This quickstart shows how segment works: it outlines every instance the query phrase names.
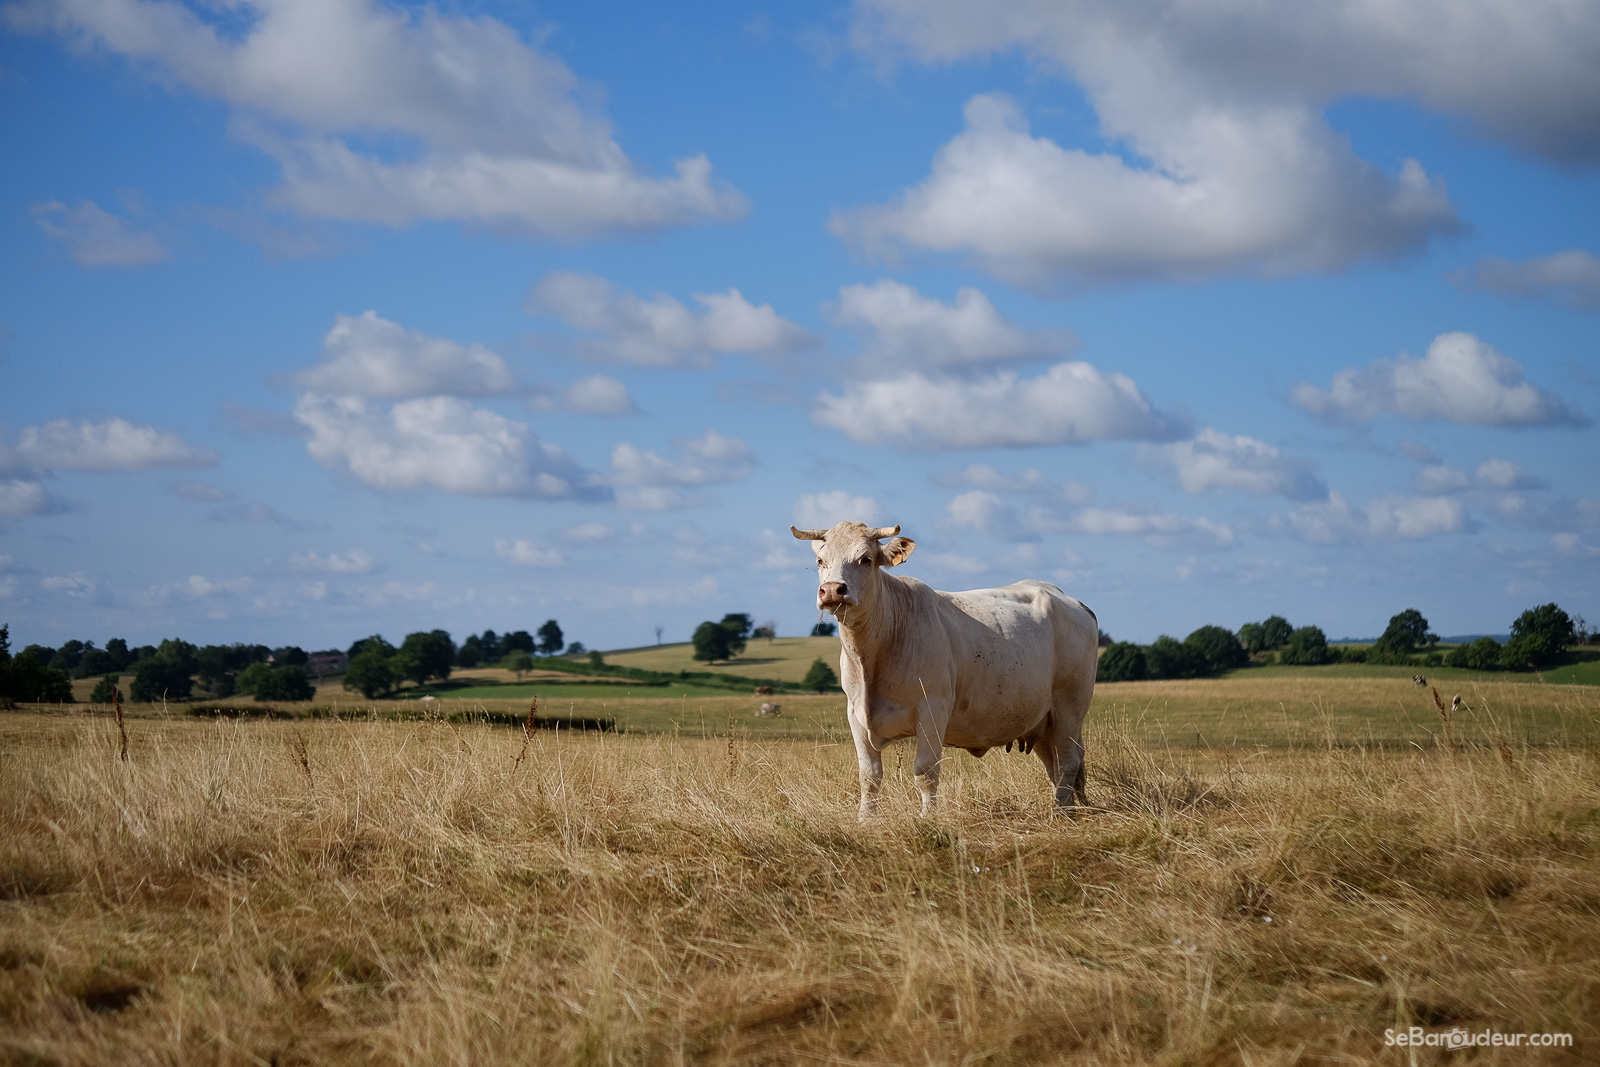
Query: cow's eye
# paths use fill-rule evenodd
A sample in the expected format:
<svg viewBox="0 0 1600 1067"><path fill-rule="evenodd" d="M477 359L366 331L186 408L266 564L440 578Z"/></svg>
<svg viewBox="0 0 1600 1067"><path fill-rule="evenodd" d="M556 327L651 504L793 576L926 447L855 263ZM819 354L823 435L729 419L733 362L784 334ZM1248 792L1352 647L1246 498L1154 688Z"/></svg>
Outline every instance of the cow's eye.
<svg viewBox="0 0 1600 1067"><path fill-rule="evenodd" d="M865 566L870 566L872 561L870 556L863 556L859 561L860 565Z"/></svg>

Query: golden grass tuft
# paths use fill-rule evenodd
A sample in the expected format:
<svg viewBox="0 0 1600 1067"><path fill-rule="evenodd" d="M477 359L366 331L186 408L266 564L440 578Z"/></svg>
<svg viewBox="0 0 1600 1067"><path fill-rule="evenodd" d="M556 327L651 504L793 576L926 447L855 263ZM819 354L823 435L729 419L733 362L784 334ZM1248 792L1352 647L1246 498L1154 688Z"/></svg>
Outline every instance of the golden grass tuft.
<svg viewBox="0 0 1600 1067"><path fill-rule="evenodd" d="M1600 751L1570 725L1595 715L1593 699L1578 697L1559 741L1503 721L1499 733L1463 734L1452 756L1430 745L1378 746L1309 719L1302 744L1177 749L1148 738L1149 723L1114 702L1088 721L1090 811L1057 815L1036 757L948 755L937 820L920 821L908 766L890 759L879 820L856 823L856 761L848 742L816 740L589 734L431 722L145 720L130 763L105 719L13 714L0 723L0 1062L289 1064L704 1063L1186 1063L1401 1062L1382 1042L1384 1027L1430 1025L1573 1033L1571 1050L1474 1053L1472 1062L1585 1062L1600 1048Z"/></svg>

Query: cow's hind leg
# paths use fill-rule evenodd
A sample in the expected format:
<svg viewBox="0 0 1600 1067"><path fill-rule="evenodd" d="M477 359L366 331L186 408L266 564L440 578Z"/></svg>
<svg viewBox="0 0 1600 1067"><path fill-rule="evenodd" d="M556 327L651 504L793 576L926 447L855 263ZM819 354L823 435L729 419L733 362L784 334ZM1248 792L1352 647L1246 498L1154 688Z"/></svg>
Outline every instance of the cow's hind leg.
<svg viewBox="0 0 1600 1067"><path fill-rule="evenodd" d="M916 755L913 769L916 783L922 798L921 816L928 817L935 815L943 747L941 724L932 721L933 715L923 713L919 717L916 741Z"/></svg>
<svg viewBox="0 0 1600 1067"><path fill-rule="evenodd" d="M1046 773L1054 789L1055 800L1058 806L1069 810L1075 803L1087 805L1085 762L1085 752L1082 737L1083 712L1064 712L1052 711L1050 719L1033 749L1044 764Z"/></svg>

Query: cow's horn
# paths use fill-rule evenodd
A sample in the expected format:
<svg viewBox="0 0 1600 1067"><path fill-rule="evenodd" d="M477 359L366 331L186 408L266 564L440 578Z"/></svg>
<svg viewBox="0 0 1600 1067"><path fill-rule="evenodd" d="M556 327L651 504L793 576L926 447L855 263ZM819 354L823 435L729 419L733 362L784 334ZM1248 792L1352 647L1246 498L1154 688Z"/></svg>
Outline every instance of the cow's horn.
<svg viewBox="0 0 1600 1067"><path fill-rule="evenodd" d="M881 539L895 536L899 533L901 528L898 524L894 526L878 528L872 535L875 539Z"/></svg>
<svg viewBox="0 0 1600 1067"><path fill-rule="evenodd" d="M807 540L824 540L826 536L826 531L822 530L801 530L791 525L791 532L796 539Z"/></svg>

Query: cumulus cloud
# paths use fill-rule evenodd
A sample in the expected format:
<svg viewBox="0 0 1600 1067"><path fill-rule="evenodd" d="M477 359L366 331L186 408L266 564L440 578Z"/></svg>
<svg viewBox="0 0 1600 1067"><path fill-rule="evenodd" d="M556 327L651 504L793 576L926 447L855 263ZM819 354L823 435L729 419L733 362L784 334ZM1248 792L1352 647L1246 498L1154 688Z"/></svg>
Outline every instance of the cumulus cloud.
<svg viewBox="0 0 1600 1067"><path fill-rule="evenodd" d="M638 409L625 384L617 379L601 375L595 375L580 379L568 387L565 393L565 405L569 410L582 414L606 417L620 416L636 413Z"/></svg>
<svg viewBox="0 0 1600 1067"><path fill-rule="evenodd" d="M30 213L41 230L64 245L69 255L79 266L93 268L108 266L134 267L159 262L168 258L168 250L154 234L134 228L126 221L102 209L92 201L84 200L72 208L57 200L35 204Z"/></svg>
<svg viewBox="0 0 1600 1067"><path fill-rule="evenodd" d="M530 541L521 539L513 541L497 539L494 543L494 551L498 557L520 565L550 568L563 566L565 559L558 550L541 548Z"/></svg>
<svg viewBox="0 0 1600 1067"><path fill-rule="evenodd" d="M1193 439L1162 445L1141 445L1136 453L1140 461L1165 472L1187 493L1201 493L1214 490L1231 490L1267 495L1280 495L1299 500L1324 499L1328 492L1327 486L1311 472L1308 464L1285 455L1277 448L1250 437L1230 435L1205 427Z"/></svg>
<svg viewBox="0 0 1600 1067"><path fill-rule="evenodd" d="M1063 356L1076 345L1076 338L1067 331L1027 331L1004 318L982 292L973 288L961 288L950 305L924 295L913 288L890 279L871 285L845 286L831 312L836 322L861 330L869 337L865 355L901 367L960 368Z"/></svg>
<svg viewBox="0 0 1600 1067"><path fill-rule="evenodd" d="M643 511L663 511L695 506L703 502L701 498L681 492L678 487L701 486L742 480L748 476L754 461L754 455L743 441L708 430L701 437L676 442L677 458L670 459L623 441L612 450L612 483L617 486L616 500L624 508Z"/></svg>
<svg viewBox="0 0 1600 1067"><path fill-rule="evenodd" d="M548 314L587 334L578 347L589 357L639 365L670 366L708 363L714 355L740 353L761 356L778 356L814 345L817 340L804 329L778 315L770 305L753 305L732 287L725 292L693 295L704 310L694 311L669 295L658 294L647 300L615 287L602 277L555 271L535 286L524 305L529 314Z"/></svg>
<svg viewBox="0 0 1600 1067"><path fill-rule="evenodd" d="M933 379L915 372L884 380L849 383L842 396L822 393L813 412L813 421L839 430L860 443L892 442L914 447L943 449L1059 445L1111 439L1168 440L1187 435L1183 420L1156 410L1131 379L1118 373L1105 374L1086 362L1064 362L1029 380L1010 371L972 380Z"/></svg>
<svg viewBox="0 0 1600 1067"><path fill-rule="evenodd" d="M1001 498L990 492L975 489L957 496L948 503L945 515L939 522L940 528L960 530L964 529L1012 540L1021 540L1027 535L1015 512Z"/></svg>
<svg viewBox="0 0 1600 1067"><path fill-rule="evenodd" d="M1083 483L1073 480L1062 482L1053 481L1036 468L1031 468L1016 475L1006 475L987 464L973 462L958 471L939 472L932 476L933 483L942 486L967 486L995 493L1027 494L1056 499L1069 504L1079 505L1089 503L1093 492Z"/></svg>
<svg viewBox="0 0 1600 1067"><path fill-rule="evenodd" d="M1544 483L1532 475L1519 465L1511 461L1491 457L1480 463L1475 472L1478 483L1487 488L1503 490L1537 488L1542 487Z"/></svg>
<svg viewBox="0 0 1600 1067"><path fill-rule="evenodd" d="M614 536L614 531L610 526L600 523L585 523L568 528L564 534L566 539L575 543L594 543L609 540Z"/></svg>
<svg viewBox="0 0 1600 1067"><path fill-rule="evenodd" d="M1464 471L1441 464L1433 464L1420 468L1414 478L1414 486L1419 493L1435 496L1464 490L1472 485L1472 480Z"/></svg>
<svg viewBox="0 0 1600 1067"><path fill-rule="evenodd" d="M310 431L306 446L312 458L325 467L346 473L378 490L395 491L434 488L465 495L560 499L604 499L610 495L592 475L558 447L541 442L525 425L451 397L432 397L401 401L388 410L359 397L332 397L306 393L297 400L293 414Z"/></svg>
<svg viewBox="0 0 1600 1067"><path fill-rule="evenodd" d="M606 119L580 104L577 80L561 61L491 16L454 16L430 7L412 12L369 0L331 0L307 5L242 0L227 19L173 0L23 0L4 9L12 30L54 34L122 56L154 76L223 101L236 110L230 132L276 159L284 177L274 199L304 215L403 226L419 220L454 220L564 238L736 217L745 210L742 196L714 180L704 155L680 159L669 177L640 175L616 143ZM375 137L410 149L382 154L364 147Z"/></svg>
<svg viewBox="0 0 1600 1067"><path fill-rule="evenodd" d="M103 472L206 467L216 463L216 453L192 447L176 434L150 426L139 426L115 416L96 422L78 422L62 419L23 429L12 452L12 463L40 470L67 470Z"/></svg>
<svg viewBox="0 0 1600 1067"><path fill-rule="evenodd" d="M401 327L369 310L358 316L336 315L335 324L324 338L325 362L295 374L294 384L308 391L392 399L440 395L471 397L510 393L518 387L504 360L480 344L465 345Z"/></svg>
<svg viewBox="0 0 1600 1067"><path fill-rule="evenodd" d="M974 97L965 108L966 129L936 153L929 178L885 204L836 213L829 222L832 233L875 254L892 256L900 248L971 254L986 271L1015 284L1040 288L1063 280L1092 281L1151 278L1191 279L1220 274L1284 275L1339 270L1364 259L1396 257L1459 227L1443 183L1409 158L1392 177L1362 162L1312 108L1294 102L1263 102L1229 109L1198 106L1174 86L1175 100L1150 101L1163 94L1153 82L1139 98L1123 101L1115 133L1131 142L1150 165L1130 166L1116 153L1091 154L1033 135L1015 102L999 93ZM1098 98L1104 126L1118 112Z"/></svg>
<svg viewBox="0 0 1600 1067"><path fill-rule="evenodd" d="M1236 543L1232 527L1214 522L1204 517L1192 518L1169 513L1136 511L1127 509L1088 507L1062 518L1053 517L1041 509L1031 509L1028 520L1031 526L1045 532L1072 533L1099 536L1137 536L1158 547L1194 549L1200 547L1225 548Z"/></svg>
<svg viewBox="0 0 1600 1067"><path fill-rule="evenodd" d="M1414 484L1419 492L1431 495L1439 495L1474 488L1499 491L1542 488L1545 483L1514 462L1491 457L1480 463L1473 475L1440 463L1423 467L1416 474Z"/></svg>
<svg viewBox="0 0 1600 1067"><path fill-rule="evenodd" d="M1314 544L1336 544L1370 540L1415 540L1451 533L1463 532L1469 528L1469 516L1460 501L1449 497L1408 497L1390 495L1372 500L1361 506L1353 505L1335 490L1324 502L1308 503L1271 519L1272 528Z"/></svg>
<svg viewBox="0 0 1600 1067"><path fill-rule="evenodd" d="M315 552L295 553L289 556L288 565L291 570L345 574L369 574L378 569L378 563L371 554L361 549L353 549L343 555L331 552L324 556Z"/></svg>
<svg viewBox="0 0 1600 1067"><path fill-rule="evenodd" d="M1470 269L1451 275L1452 281L1463 288L1474 288L1506 296L1550 297L1583 309L1600 309L1600 259L1586 251L1575 249L1519 262L1496 257L1481 257Z"/></svg>
<svg viewBox="0 0 1600 1067"><path fill-rule="evenodd" d="M828 529L842 521L873 523L879 518L878 505L874 498L854 495L844 490L835 490L802 495L796 503L794 510L794 524L801 529Z"/></svg>
<svg viewBox="0 0 1600 1067"><path fill-rule="evenodd" d="M1515 6L1408 0L1382 5L1347 4L1321 8L1311 18L1299 7L1103 0L963 2L956 0L858 0L852 34L856 46L877 56L942 64L1019 49L1043 73L1057 72L1081 86L1113 151L1067 149L1030 135L1003 101L980 100L969 106L967 130L941 149L929 178L888 205L841 216L835 228L856 240L968 251L993 268L1027 281L1061 274L1092 277L1334 269L1362 258L1402 253L1456 224L1443 188L1410 162L1393 178L1360 159L1324 118L1328 105L1343 98L1396 99L1470 119L1491 136L1558 162L1583 164L1600 158L1600 15L1559 0L1537 0Z"/></svg>
<svg viewBox="0 0 1600 1067"><path fill-rule="evenodd" d="M45 488L39 481L30 479L0 478L0 518L15 518L56 512L62 510L62 506Z"/></svg>
<svg viewBox="0 0 1600 1067"><path fill-rule="evenodd" d="M85 572L76 572L70 575L59 575L46 577L40 582L41 587L47 591L60 593L72 598L87 600L95 596L98 586Z"/></svg>
<svg viewBox="0 0 1600 1067"><path fill-rule="evenodd" d="M1405 418L1513 428L1544 426L1587 426L1591 420L1568 406L1560 397L1524 381L1522 366L1469 333L1457 332L1438 335L1421 360L1403 353L1395 360L1381 359L1363 368L1348 368L1337 373L1326 391L1307 383L1296 385L1290 399L1316 417L1331 421L1357 422L1370 420L1380 414L1394 414Z"/></svg>

